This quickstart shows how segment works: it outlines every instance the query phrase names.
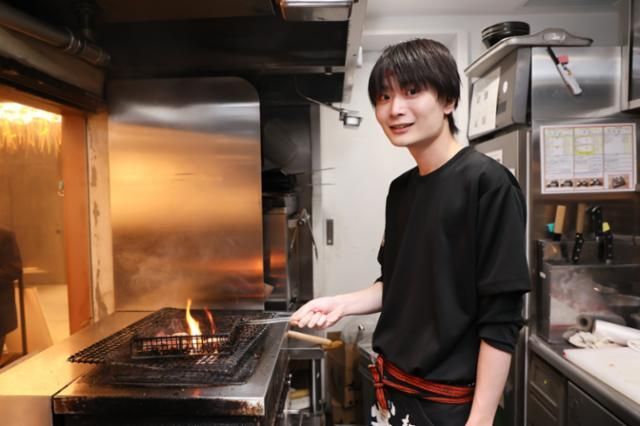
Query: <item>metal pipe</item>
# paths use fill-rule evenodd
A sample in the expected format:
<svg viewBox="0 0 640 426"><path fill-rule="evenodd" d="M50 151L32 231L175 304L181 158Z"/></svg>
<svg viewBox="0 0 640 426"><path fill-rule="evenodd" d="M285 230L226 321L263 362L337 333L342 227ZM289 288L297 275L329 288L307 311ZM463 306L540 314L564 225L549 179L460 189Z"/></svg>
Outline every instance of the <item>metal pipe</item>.
<svg viewBox="0 0 640 426"><path fill-rule="evenodd" d="M69 28L60 29L42 22L20 11L13 8L0 1L0 25L38 40L60 49L65 52L78 57L94 65L101 66L105 66L109 64L110 60L110 55L99 47L75 36Z"/></svg>

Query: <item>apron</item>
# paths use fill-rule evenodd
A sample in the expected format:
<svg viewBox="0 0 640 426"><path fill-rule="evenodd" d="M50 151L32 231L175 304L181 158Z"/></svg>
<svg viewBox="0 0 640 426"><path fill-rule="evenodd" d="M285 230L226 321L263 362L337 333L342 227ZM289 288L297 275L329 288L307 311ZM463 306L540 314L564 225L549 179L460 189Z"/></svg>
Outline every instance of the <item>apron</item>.
<svg viewBox="0 0 640 426"><path fill-rule="evenodd" d="M370 416L368 420L365 424L368 426L464 426L468 419L471 408L471 403L461 404L446 404L434 402L410 395L394 389L387 389L389 411L385 412L379 410L377 402L373 404L370 410Z"/></svg>
<svg viewBox="0 0 640 426"><path fill-rule="evenodd" d="M370 411L370 418L366 425L377 426L464 426L470 413L474 389L474 385L452 385L434 382L408 374L379 355L369 367L374 384L376 400Z"/></svg>

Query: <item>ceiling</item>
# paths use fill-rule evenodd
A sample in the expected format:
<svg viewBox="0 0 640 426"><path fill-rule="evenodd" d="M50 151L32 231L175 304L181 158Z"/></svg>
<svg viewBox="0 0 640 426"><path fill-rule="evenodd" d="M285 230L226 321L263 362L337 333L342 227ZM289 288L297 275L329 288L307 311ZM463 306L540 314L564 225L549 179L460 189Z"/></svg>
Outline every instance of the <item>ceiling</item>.
<svg viewBox="0 0 640 426"><path fill-rule="evenodd" d="M392 0L368 0L367 17L408 16L439 14L461 15L478 14L501 14L524 13L569 11L578 9L583 10L587 8L592 10L605 9L618 0Z"/></svg>

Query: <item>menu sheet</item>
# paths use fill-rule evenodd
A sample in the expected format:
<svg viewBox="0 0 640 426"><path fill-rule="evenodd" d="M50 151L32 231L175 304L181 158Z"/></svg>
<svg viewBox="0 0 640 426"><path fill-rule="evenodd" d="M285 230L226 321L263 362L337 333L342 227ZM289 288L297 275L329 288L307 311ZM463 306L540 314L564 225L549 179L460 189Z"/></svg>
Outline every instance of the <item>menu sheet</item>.
<svg viewBox="0 0 640 426"><path fill-rule="evenodd" d="M621 191L635 191L637 179L636 140L636 123L600 123L600 124L540 126L541 148L541 183L542 193L616 192Z"/></svg>
<svg viewBox="0 0 640 426"><path fill-rule="evenodd" d="M472 137L495 129L499 86L501 69L498 67L483 77L474 82L472 88L472 93L469 117L469 127L468 136Z"/></svg>

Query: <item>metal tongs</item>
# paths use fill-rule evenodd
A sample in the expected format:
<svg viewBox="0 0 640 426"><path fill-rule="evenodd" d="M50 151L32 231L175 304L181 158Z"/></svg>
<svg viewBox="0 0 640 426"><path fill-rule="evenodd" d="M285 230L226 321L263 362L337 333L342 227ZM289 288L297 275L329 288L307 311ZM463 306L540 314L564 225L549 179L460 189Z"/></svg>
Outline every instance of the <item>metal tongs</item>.
<svg viewBox="0 0 640 426"><path fill-rule="evenodd" d="M291 318L292 314L286 313L288 314L276 314L276 316L271 318L255 319L244 321L244 324L260 325L261 324L272 324L276 323L289 322Z"/></svg>

